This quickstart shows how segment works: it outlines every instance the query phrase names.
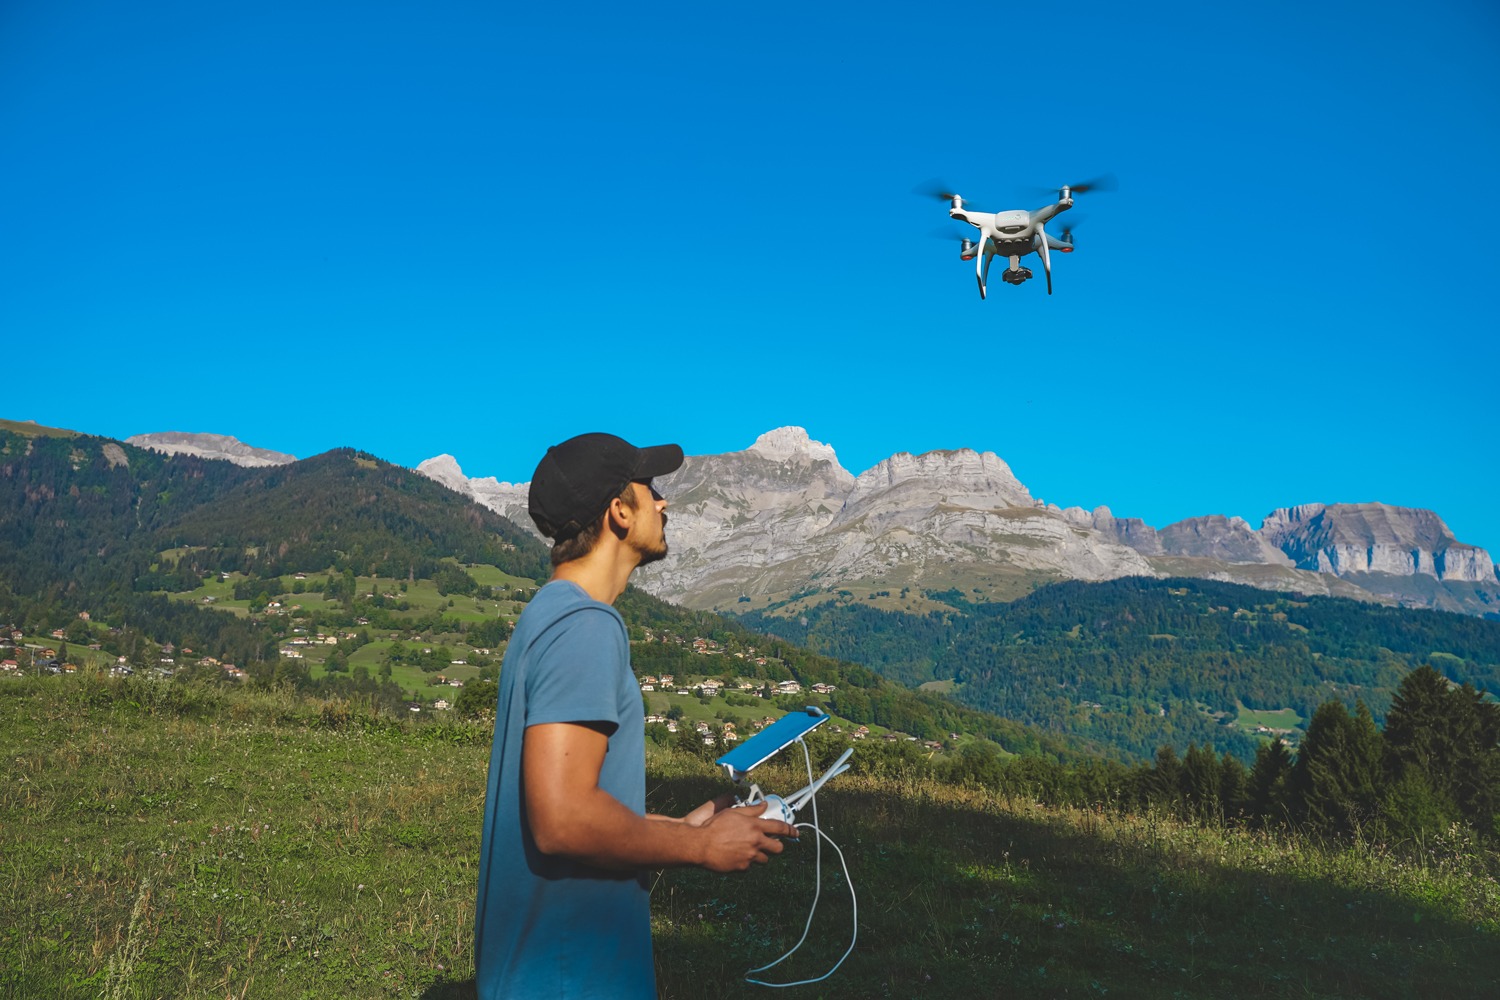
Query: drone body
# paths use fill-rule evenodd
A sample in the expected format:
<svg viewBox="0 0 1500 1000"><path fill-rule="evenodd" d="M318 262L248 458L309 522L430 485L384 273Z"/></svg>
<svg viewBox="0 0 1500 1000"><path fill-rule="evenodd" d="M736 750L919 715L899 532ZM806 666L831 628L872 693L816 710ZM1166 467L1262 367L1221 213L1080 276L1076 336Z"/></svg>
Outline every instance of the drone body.
<svg viewBox="0 0 1500 1000"><path fill-rule="evenodd" d="M1112 187L1112 180L1098 180L1076 185L1066 185L1059 189L1057 201L1034 210L1017 210L994 213L975 211L965 207L963 198L955 193L939 192L939 197L951 202L949 217L979 229L979 240L961 239L960 259L976 261L976 277L981 298L986 297L987 274L993 257L1005 258L1009 265L1002 275L1002 280L1017 286L1034 276L1030 270L1020 264L1022 257L1035 253L1041 260L1047 281L1048 295L1052 293L1051 252L1070 253L1074 250L1071 227L1064 227L1060 239L1045 232L1045 224L1059 214L1073 207L1073 194Z"/></svg>

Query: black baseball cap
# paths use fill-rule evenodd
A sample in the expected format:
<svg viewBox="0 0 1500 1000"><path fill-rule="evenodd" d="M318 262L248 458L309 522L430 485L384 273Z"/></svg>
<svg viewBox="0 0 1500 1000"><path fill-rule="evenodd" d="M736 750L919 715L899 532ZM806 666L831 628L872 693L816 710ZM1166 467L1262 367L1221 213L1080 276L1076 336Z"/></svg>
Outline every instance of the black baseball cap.
<svg viewBox="0 0 1500 1000"><path fill-rule="evenodd" d="M630 482L649 479L676 471L685 459L681 447L675 444L638 448L613 434L589 433L577 436L549 448L535 470L529 487L528 508L531 517L543 535L558 540L569 538L603 515L611 500L620 495Z"/></svg>

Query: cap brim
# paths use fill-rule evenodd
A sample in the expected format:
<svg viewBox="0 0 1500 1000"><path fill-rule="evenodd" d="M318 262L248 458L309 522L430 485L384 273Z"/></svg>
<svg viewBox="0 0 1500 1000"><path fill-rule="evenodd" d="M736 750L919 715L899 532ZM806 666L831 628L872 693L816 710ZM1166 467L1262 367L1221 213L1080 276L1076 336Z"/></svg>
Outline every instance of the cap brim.
<svg viewBox="0 0 1500 1000"><path fill-rule="evenodd" d="M667 444L638 449L640 453L633 479L647 479L670 474L680 468L684 460L683 448L675 444Z"/></svg>

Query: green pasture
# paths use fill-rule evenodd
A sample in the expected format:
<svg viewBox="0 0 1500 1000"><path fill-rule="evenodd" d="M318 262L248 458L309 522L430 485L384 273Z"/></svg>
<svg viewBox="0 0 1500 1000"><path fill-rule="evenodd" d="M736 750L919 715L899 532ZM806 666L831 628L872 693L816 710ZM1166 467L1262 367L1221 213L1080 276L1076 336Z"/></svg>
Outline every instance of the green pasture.
<svg viewBox="0 0 1500 1000"><path fill-rule="evenodd" d="M32 653L26 646L57 649L65 643L67 650L66 659L59 662L70 662L79 668L96 669L106 669L116 664L117 656L106 652L91 650L86 645L58 639L49 635L25 635L19 640L12 640L6 633L5 644L15 644L16 650L5 654L5 658L17 659L23 670L29 665ZM102 630L91 625L91 631L97 632Z"/></svg>
<svg viewBox="0 0 1500 1000"><path fill-rule="evenodd" d="M388 601L386 610L397 619L415 620L434 613L455 622L472 623L498 618L514 619L523 605L513 600L486 600L459 594L442 595L431 580L405 581L392 578L358 577L355 582L358 594L394 595ZM205 597L214 597L210 607L243 616L248 614L250 601L233 599L234 585L244 579L243 574L231 573L226 578L210 577L198 589L169 595L172 599L201 605ZM341 602L326 600L322 597L331 569L306 575L302 594L289 590L267 596L289 608L295 604L308 613L342 607ZM492 565L476 565L463 568L482 585L533 588L536 582L507 574ZM403 600L409 607L398 611L395 605ZM283 583L291 581L292 576L282 576ZM165 555L184 550L169 550Z"/></svg>
<svg viewBox="0 0 1500 1000"><path fill-rule="evenodd" d="M80 432L65 429L46 427L31 421L16 421L5 419L0 419L0 431L12 433L27 437L49 437L70 438L80 436Z"/></svg>
<svg viewBox="0 0 1500 1000"><path fill-rule="evenodd" d="M30 678L0 686L0 732L6 732L7 766L0 779L0 996L56 1000L365 997L468 1000L474 996L472 920L490 730L479 724L384 720L343 702L301 702L288 692L227 691L136 679ZM1323 847L1290 836L1089 809L1048 808L973 788L862 774L857 750L854 768L819 795L819 823L843 853L858 901L858 943L831 979L786 995L807 998L951 997L1306 998L1490 997L1500 976L1500 860L1457 832L1408 857L1365 846ZM743 983L744 970L782 955L801 935L817 872L815 838L810 830L767 865L730 877L685 868L651 875L651 914L660 997L765 998L766 989ZM822 895L805 947L768 977L775 983L822 975L849 946L853 911L839 856L822 845ZM677 814L727 789L723 777L697 758L653 748L647 760L649 809ZM757 773L767 789L802 784L798 769L772 761Z"/></svg>
<svg viewBox="0 0 1500 1000"><path fill-rule="evenodd" d="M391 664L391 680L410 694L415 693L416 700L431 701L443 698L453 701L460 689L444 686L432 686L428 683L438 672L446 677L467 682L479 676L480 668L470 664L449 666L432 674L425 672L416 666L408 664ZM356 650L347 659L350 672L357 666L363 666L374 677L380 677L381 668L388 662L389 650L395 639L376 639ZM469 647L450 645L455 658L467 658ZM311 673L313 677L323 676L322 662ZM422 643L420 649L443 643ZM407 640L402 640L406 646L418 645Z"/></svg>
<svg viewBox="0 0 1500 1000"><path fill-rule="evenodd" d="M1237 701L1237 723L1240 727L1252 730L1258 725L1273 729L1296 729L1302 727L1304 720L1295 710L1289 708L1273 710L1252 710Z"/></svg>
<svg viewBox="0 0 1500 1000"><path fill-rule="evenodd" d="M492 565L486 564L467 564L459 563L455 560L448 560L462 567L479 585L497 588L505 587L515 590L529 591L537 589L538 585L535 580L511 575Z"/></svg>

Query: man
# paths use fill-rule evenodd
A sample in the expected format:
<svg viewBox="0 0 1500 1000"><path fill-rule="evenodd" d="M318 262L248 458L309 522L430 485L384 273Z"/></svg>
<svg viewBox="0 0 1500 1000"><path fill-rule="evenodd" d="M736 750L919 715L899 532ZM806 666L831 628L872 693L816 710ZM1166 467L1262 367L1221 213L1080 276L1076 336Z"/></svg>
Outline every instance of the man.
<svg viewBox="0 0 1500 1000"><path fill-rule="evenodd" d="M795 828L748 808L728 808L728 797L701 805L682 819L645 814L644 725L640 689L631 671L626 626L612 605L636 567L665 557L666 501L652 487L652 478L677 470L684 456L676 444L638 449L615 435L583 434L547 450L530 485L529 512L541 533L553 539L553 578L531 599L517 623L502 665L481 847L475 942L479 998L656 997L645 869L693 864L720 872L743 870L783 850L779 837L797 836Z"/></svg>

